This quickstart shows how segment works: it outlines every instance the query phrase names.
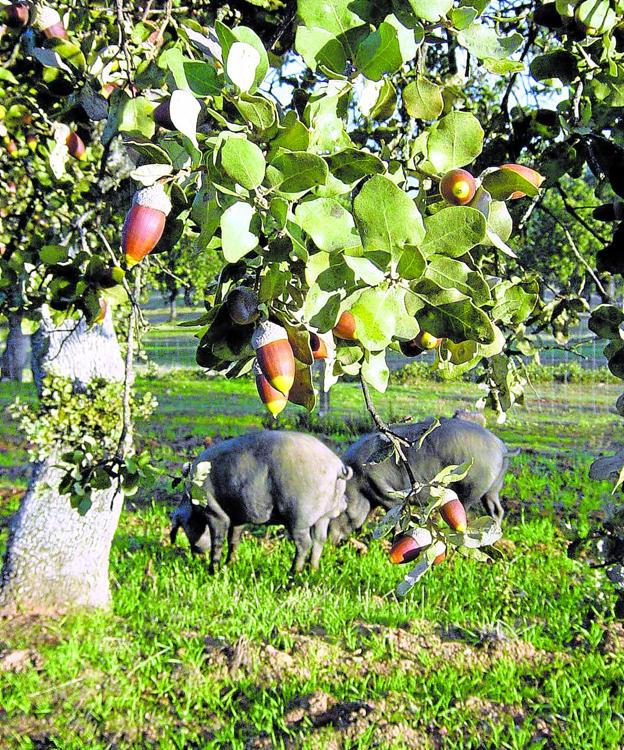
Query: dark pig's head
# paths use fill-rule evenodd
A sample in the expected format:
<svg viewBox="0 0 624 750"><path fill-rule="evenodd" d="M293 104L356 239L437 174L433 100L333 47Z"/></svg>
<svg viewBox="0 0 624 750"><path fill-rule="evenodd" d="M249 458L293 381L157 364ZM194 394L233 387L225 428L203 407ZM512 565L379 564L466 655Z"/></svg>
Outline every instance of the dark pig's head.
<svg viewBox="0 0 624 750"><path fill-rule="evenodd" d="M354 532L363 526L371 510L371 505L362 492L360 487L360 483L357 476L351 476L346 482L345 497L347 505L346 510L330 522L328 534L329 540L335 545L345 540Z"/></svg>

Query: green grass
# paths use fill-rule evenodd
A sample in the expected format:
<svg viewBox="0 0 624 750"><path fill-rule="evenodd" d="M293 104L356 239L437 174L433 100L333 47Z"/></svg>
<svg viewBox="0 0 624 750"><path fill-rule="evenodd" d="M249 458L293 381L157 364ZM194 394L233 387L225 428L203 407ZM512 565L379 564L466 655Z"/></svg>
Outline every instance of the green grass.
<svg viewBox="0 0 624 750"><path fill-rule="evenodd" d="M319 573L305 573L294 585L286 575L294 548L278 527L245 534L237 561L211 578L202 559L189 559L186 548L168 545L170 500L166 487L131 500L112 547L113 613L0 622L0 650L33 649L34 663L18 673L0 671L0 747L5 748L298 748L475 748L620 748L624 718L624 628L613 617L614 594L604 576L567 557L566 525L585 524L611 497L609 484L586 479L591 456L611 448L621 433L620 419L609 411L618 387L543 386L495 432L524 452L513 460L502 496L508 510L502 560L486 566L457 558L435 568L409 596L399 601L392 592L405 571L388 563L384 546L364 531L357 544L325 549ZM139 425L138 440L173 473L201 448L205 437L228 437L260 427L264 416L251 381L196 380L174 373L166 379L138 379L138 389L154 392L160 405L150 424ZM452 414L456 408L468 408L479 392L473 384L395 387L375 400L386 418ZM1 434L1 514L5 519L15 510L26 482L25 449L13 424L5 420ZM332 394L337 419L327 441L340 450L348 442L339 420L363 413L357 385L339 385ZM32 398L31 387L1 384L0 409L18 394Z"/></svg>

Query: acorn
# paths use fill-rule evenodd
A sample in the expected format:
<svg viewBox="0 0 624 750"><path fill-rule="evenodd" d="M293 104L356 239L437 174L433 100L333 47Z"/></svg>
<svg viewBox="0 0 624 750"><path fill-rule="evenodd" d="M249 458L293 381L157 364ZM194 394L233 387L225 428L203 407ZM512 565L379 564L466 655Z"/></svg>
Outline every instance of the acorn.
<svg viewBox="0 0 624 750"><path fill-rule="evenodd" d="M174 130L175 126L171 120L170 111L170 98L167 98L160 103L154 110L152 114L154 121L160 126L166 129Z"/></svg>
<svg viewBox="0 0 624 750"><path fill-rule="evenodd" d="M158 183L137 191L133 198L133 204L126 216L122 233L122 248L128 267L131 267L138 263L155 248L163 233L167 217L171 209L171 203L162 186Z"/></svg>
<svg viewBox="0 0 624 750"><path fill-rule="evenodd" d="M19 150L17 145L14 140L9 140L6 144L6 149L10 156L17 156Z"/></svg>
<svg viewBox="0 0 624 750"><path fill-rule="evenodd" d="M37 9L37 13L35 23L36 28L42 32L47 39L57 38L64 39L68 39L68 35L58 12L54 9L47 6L44 6Z"/></svg>
<svg viewBox="0 0 624 750"><path fill-rule="evenodd" d="M11 28L24 28L28 23L30 14L28 4L25 2L15 2L7 7L5 13L5 24Z"/></svg>
<svg viewBox="0 0 624 750"><path fill-rule="evenodd" d="M467 527L467 518L465 509L458 497L452 490L448 492L449 499L439 508L440 514L446 523L454 530L462 533L466 531Z"/></svg>
<svg viewBox="0 0 624 750"><path fill-rule="evenodd" d="M229 315L233 322L239 325L246 325L255 321L259 316L259 312L258 308L259 300L258 295L252 290L245 287L238 287L230 291L226 300L226 308Z"/></svg>
<svg viewBox="0 0 624 750"><path fill-rule="evenodd" d="M390 561L394 564L404 564L412 561L419 556L422 551L431 545L432 541L432 536L429 530L424 528L418 528L396 538L389 553Z"/></svg>
<svg viewBox="0 0 624 750"><path fill-rule="evenodd" d="M543 26L551 30L555 30L560 28L564 25L564 21L561 15L557 10L555 2L548 2L538 7L533 14L533 18L536 24Z"/></svg>
<svg viewBox="0 0 624 750"><path fill-rule="evenodd" d="M79 160L84 160L86 157L86 147L80 136L73 130L66 138L66 143L70 155Z"/></svg>
<svg viewBox="0 0 624 750"><path fill-rule="evenodd" d="M316 360L321 360L326 358L328 354L328 351L326 343L317 333L310 332L310 340L309 342L313 357Z"/></svg>
<svg viewBox="0 0 624 750"><path fill-rule="evenodd" d="M509 163L501 165L500 169L505 170L505 169L510 170L518 174L537 188L540 187L545 178L533 169L519 164ZM510 195L510 199L517 199L525 197L525 193L521 191L516 191Z"/></svg>
<svg viewBox="0 0 624 750"><path fill-rule="evenodd" d="M356 324L355 319L352 313L348 311L341 312L341 314L336 324L332 330L336 337L347 340L356 340Z"/></svg>
<svg viewBox="0 0 624 750"><path fill-rule="evenodd" d="M31 133L26 136L26 143L29 149L33 152L36 150L38 143L38 139L36 135Z"/></svg>
<svg viewBox="0 0 624 750"><path fill-rule="evenodd" d="M274 418L283 411L289 401L283 394L272 386L262 372L256 360L253 366L253 370L255 377L256 386L260 397L265 406Z"/></svg>
<svg viewBox="0 0 624 750"><path fill-rule="evenodd" d="M446 558L446 550L444 550L434 558L433 563L434 565L438 565L442 563Z"/></svg>
<svg viewBox="0 0 624 750"><path fill-rule="evenodd" d="M604 221L619 221L624 219L624 203L614 200L613 202L601 205L594 208L592 212L592 217L597 220Z"/></svg>
<svg viewBox="0 0 624 750"><path fill-rule="evenodd" d="M462 206L470 203L476 193L477 185L476 181L472 174L466 170L462 169L455 169L446 173L441 179L439 188L442 196L449 204Z"/></svg>
<svg viewBox="0 0 624 750"><path fill-rule="evenodd" d="M438 338L425 331L421 330L414 339L406 342L400 342L399 345L402 353L406 356L413 357L423 353L426 350L430 350L439 347L445 339L441 338Z"/></svg>
<svg viewBox="0 0 624 750"><path fill-rule="evenodd" d="M286 397L294 383L295 369L295 359L286 331L282 326L268 321L264 321L258 325L251 339L251 344L255 351L259 367L271 385Z"/></svg>

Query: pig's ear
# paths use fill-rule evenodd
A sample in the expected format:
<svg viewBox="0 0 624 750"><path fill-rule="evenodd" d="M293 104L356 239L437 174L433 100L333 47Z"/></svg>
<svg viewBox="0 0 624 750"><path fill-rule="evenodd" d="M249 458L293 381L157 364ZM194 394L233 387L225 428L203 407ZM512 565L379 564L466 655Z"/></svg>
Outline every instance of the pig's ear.
<svg viewBox="0 0 624 750"><path fill-rule="evenodd" d="M341 477L347 481L353 477L353 471L352 467L348 466L343 466L343 471Z"/></svg>

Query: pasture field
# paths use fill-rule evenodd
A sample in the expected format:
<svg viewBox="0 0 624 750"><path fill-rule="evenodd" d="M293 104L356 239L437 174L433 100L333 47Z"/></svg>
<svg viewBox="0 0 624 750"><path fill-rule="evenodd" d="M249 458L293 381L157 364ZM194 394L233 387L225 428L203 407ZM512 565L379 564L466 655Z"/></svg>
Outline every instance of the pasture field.
<svg viewBox="0 0 624 750"><path fill-rule="evenodd" d="M173 498L164 480L154 491L130 499L113 546L111 568L114 596L113 613L0 621L0 748L190 748L413 749L532 748L616 750L624 744L624 625L614 616L615 595L603 574L567 557L568 527L584 527L612 501L611 485L587 480L590 457L624 442L621 420L611 410L618 386L543 386L494 431L523 453L512 461L502 496L507 510L501 560L487 566L456 558L436 568L403 600L393 590L408 568L389 565L384 544L370 539L370 526L356 539L336 549L327 546L318 573L307 572L293 584L286 577L293 548L279 528L245 534L237 561L211 578L202 559L190 559L183 535L176 548L167 539ZM206 438L221 439L260 427L264 416L251 381L200 380L181 370L163 377L138 379L139 390L153 392L160 404L150 423L139 425L138 441L172 474L201 449ZM393 388L375 400L385 418L450 416L456 408L469 408L480 391L469 383L439 383ZM28 481L26 447L7 416L0 431L0 549L6 541L6 526ZM364 428L362 396L356 384L340 384L332 393L334 409L328 420L309 423L333 448L342 449ZM0 408L17 396L32 397L31 385L0 384ZM297 410L288 410L287 426L294 427Z"/></svg>

